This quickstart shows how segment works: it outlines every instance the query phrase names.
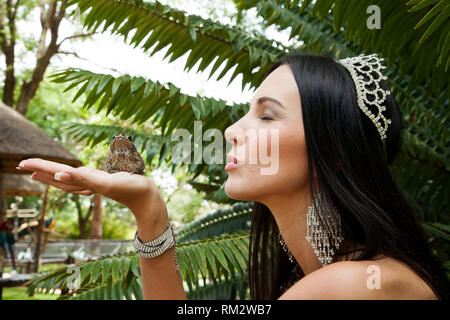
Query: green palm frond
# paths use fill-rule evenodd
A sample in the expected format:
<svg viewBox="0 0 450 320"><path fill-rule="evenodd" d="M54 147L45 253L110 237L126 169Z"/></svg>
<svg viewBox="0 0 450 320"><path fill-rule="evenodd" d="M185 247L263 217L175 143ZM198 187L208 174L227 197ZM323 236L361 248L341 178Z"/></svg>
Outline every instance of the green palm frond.
<svg viewBox="0 0 450 320"><path fill-rule="evenodd" d="M200 183L190 179L189 183L196 191L204 193L204 199L218 203L225 204L232 204L237 201L228 197L225 192L224 187L224 182L226 178L225 174L221 175L220 173L225 173L223 165L217 166L219 165L211 164L208 166L209 178L210 183ZM222 182L222 184L218 185L219 182Z"/></svg>
<svg viewBox="0 0 450 320"><path fill-rule="evenodd" d="M450 44L449 5L443 0L379 1L357 0L340 1L330 0L260 0L234 0L240 10L255 8L267 26L274 25L280 30L290 29L290 37L304 43L296 50L317 53L329 53L338 58L369 52L379 52L388 61L388 82L404 116L404 139L401 152L392 165L393 176L423 209L425 217L421 217L424 227L436 245L448 249L449 223L448 215L450 182L448 178L450 169L448 93L448 79L443 67L448 68ZM190 52L184 69L190 70L200 62L198 70L203 71L212 64L209 78L225 63L218 80L235 67L230 82L239 74L243 75L242 86L258 87L273 61L294 50L257 33L251 34L238 27L228 26L154 2L135 0L72 0L84 16L84 26L91 31L109 31L120 36L129 44L140 48L151 55L167 47L171 62ZM192 134L195 120L201 120L203 129L216 128L222 132L248 111L248 104L227 105L223 100L183 94L174 84L164 84L139 77L98 74L82 70L69 69L54 75L54 82L68 82L67 90L77 88L74 100L86 94L85 107L112 114L137 125L150 120L155 131L148 135L115 126L71 124L67 127L70 134L93 145L106 141L117 131L134 136L138 149L147 154L147 164L157 155L160 161L170 161L174 143L168 139L177 128L185 128ZM247 296L249 223L252 203L234 203L230 209L220 210L186 225L176 233L178 259L189 299L227 299ZM61 299L142 299L138 257L133 254L108 257L80 264L81 288L75 291L68 288L68 266L38 275L30 282L29 292L62 290ZM188 165L193 176L190 182L193 187L207 193L204 198L224 203L230 201L224 190L225 173L221 164L205 164ZM382 26L381 30L368 30L366 23L368 6L376 4L381 8ZM193 180L202 173L208 176L210 183L200 183ZM449 260L445 250L440 250L443 260Z"/></svg>
<svg viewBox="0 0 450 320"><path fill-rule="evenodd" d="M405 127L403 141L402 152L408 157L396 162L403 164L399 166L393 166L397 178L406 189L424 208L425 212L430 213L436 210L442 213L448 203L444 188L438 187L447 185L447 179L450 168L450 150L448 146L449 136L448 126L450 113L448 111L448 97L445 90L437 96L433 96L427 86L415 84L412 80L397 64L391 61L386 71L388 78L388 83L395 95L404 116L404 123ZM352 56L360 52L357 45L352 43L351 40L343 39L344 32L334 33L332 21L329 19L329 15L324 15L320 21L313 15L309 5L304 1L304 10L299 10L298 4L292 2L265 0L261 1L249 0L234 0L240 10L256 8L258 12L265 20L266 25L276 24L279 30L292 26L300 25L300 21L305 21L314 26L312 32L308 35L309 29L292 27L290 31L290 37L312 42L309 46L314 53L321 53L329 48L329 52L340 58L338 54L345 51ZM314 47L314 34L320 31L326 33L327 45ZM417 170L406 170L410 161L419 163L413 167ZM339 46L333 46L337 41L344 49L339 52L333 51ZM431 180L434 185L429 185Z"/></svg>
<svg viewBox="0 0 450 320"><path fill-rule="evenodd" d="M201 218L197 219L181 228L176 234L178 241L185 242L183 241L194 240L209 238L219 236L226 233L235 232L249 231L250 222L250 218L253 206L253 202L240 202L234 204L231 208L218 210L213 213Z"/></svg>
<svg viewBox="0 0 450 320"><path fill-rule="evenodd" d="M388 76L388 83L394 93L404 115L406 129L404 150L414 159L424 160L446 171L450 170L450 150L448 146L448 124L450 115L448 111L448 97L445 90L437 98L430 93L431 89L426 86L415 84L409 75L403 71L395 62L391 61L386 72ZM303 2L304 9L300 10L297 3L275 0L234 0L240 10L245 10L256 7L259 15L263 17L266 25L276 24L280 31L290 27L290 37L297 37L305 42L305 48L315 53L332 53L337 59L343 56L356 55L365 47L358 48L355 43L345 38L343 32L334 33L333 24L328 15L324 15L321 20L314 16L313 12L307 2Z"/></svg>
<svg viewBox="0 0 450 320"><path fill-rule="evenodd" d="M160 142L159 149L155 149L155 144L146 144L147 155L151 160L157 152L159 156L159 164L165 160L170 161L172 148L180 142L171 140L171 135L176 129L185 128L194 136L195 120L201 120L202 130L205 134L208 129L213 128L223 132L230 125L248 111L248 104L239 104L227 105L225 101L198 96L192 96L180 93L180 89L170 83L164 84L139 77L120 76L116 78L106 74L96 74L88 71L68 69L52 76L54 82L71 82L66 91L79 86L74 100L78 99L82 94L86 92L85 108L96 108L96 112L105 111L130 122L141 123L148 120L152 121L154 128L161 130L161 138L151 140ZM189 171L194 173L194 178L203 172L208 172L211 181L218 175L223 178L227 175L223 170L224 158L221 164L207 167L206 163L196 164L191 161L188 167ZM95 133L93 140L91 128L78 126L73 126L72 132L82 138L86 138L98 143L107 140L111 131L106 128ZM202 141L204 149L212 142ZM191 151L194 152L194 139L191 139ZM142 143L150 141L142 138Z"/></svg>
<svg viewBox="0 0 450 320"><path fill-rule="evenodd" d="M155 122L167 128L166 135L182 125L188 126L188 130L193 133L193 123L185 119L196 119L195 109L203 121L202 126L218 128L222 131L232 123L233 109L237 112L245 112L247 105L234 105L228 108L224 101L207 98L199 99L179 93L179 89L169 83L168 87L148 80L143 82L141 78L122 77L116 78L110 76L81 71L67 70L54 76L56 81L73 81L68 88L72 88L74 84L84 84L75 96L80 96L87 86L92 86L87 99L88 107L98 106L98 110L110 109L119 116L129 108L128 101L136 100L137 91L150 91L147 98L141 92L141 100L136 101L137 114L147 113L150 118L147 110L152 108L154 118L162 118L160 122ZM448 101L443 100L444 95L439 99L429 99L424 89L410 91L405 89L400 77L395 75L393 71L389 71L390 78L389 83L396 95L406 119L406 128L403 149L413 159L428 162L448 172L450 167L448 157L450 153L447 146L448 136L445 124L448 123L449 113L444 111ZM119 129L114 127L102 129L98 127L91 127L72 125L70 131L76 136L87 139L93 143L97 143L110 137L113 130ZM159 147L156 143L150 144L147 138L140 139L138 134L137 145L143 145L145 141L147 158L151 160L156 154L162 155L159 164L170 155L169 151L173 145L168 139L154 137L153 141L160 142ZM217 185L223 184L226 176L222 165L209 165L201 164L189 166L190 171L197 175L207 172L211 182L218 176ZM196 106L209 106L217 116L211 119L211 111L202 112L205 108ZM211 199L217 198L224 190L220 190L214 195L210 195ZM90 95L98 93L97 99L90 99ZM180 112L169 111L180 107ZM109 79L106 84L101 80L105 78ZM157 95L162 101L154 100ZM154 103L161 109L153 108ZM180 100L185 102L182 108ZM97 106L96 100L101 101ZM120 99L121 94L126 97ZM166 116L173 113L173 117ZM135 116L136 121L140 118ZM222 197L219 201L227 198Z"/></svg>
<svg viewBox="0 0 450 320"><path fill-rule="evenodd" d="M450 114L448 111L448 105L449 101L444 90L439 96L433 96L427 86L415 85L411 82L411 77L400 73L395 67L386 68L386 74L388 78L387 83L391 89L403 115L404 135L404 141L401 149L410 156L412 160L418 160L429 164L438 168L447 174L450 170L450 149L448 144L449 136L448 125L450 121Z"/></svg>
<svg viewBox="0 0 450 320"><path fill-rule="evenodd" d="M412 0L406 3L404 1L358 0L339 1L333 0L316 0L313 4L313 14L323 19L328 19L330 10L333 17L333 24L336 33L345 33L346 39L359 44L361 50L366 50L370 52L380 52L388 60L398 59L400 68L403 74L411 74L414 81L418 83L432 81L431 89L436 93L448 87L448 77L442 66L447 72L450 62L450 56L448 52L450 48L450 25L449 21L450 13L450 4L445 0ZM381 20L381 29L368 29L367 22L369 15L366 10L372 5L376 5L380 8ZM310 6L313 0L305 0L303 4L304 11Z"/></svg>
<svg viewBox="0 0 450 320"><path fill-rule="evenodd" d="M437 95L432 94L429 84L421 85L414 84L410 76L401 73L396 67L386 69L387 81L402 112L404 121L405 131L419 139L430 148L422 154L421 159L429 159L431 163L436 163L439 167L444 168L448 171L450 169L449 164L450 149L448 143L450 137L447 129L450 121L450 115L448 107L449 102L447 90L443 90ZM416 141L413 145L417 145Z"/></svg>
<svg viewBox="0 0 450 320"><path fill-rule="evenodd" d="M189 70L201 60L198 70L203 71L217 58L208 77L211 77L222 64L227 61L223 70L216 79L221 79L231 68L236 67L230 79L230 83L238 74L242 74L242 89L247 83L252 87L257 87L263 79L272 62L285 53L292 49L276 41L269 41L264 36L256 34L250 34L241 28L224 25L209 19L204 19L196 15L188 15L183 11L172 8L155 1L151 3L137 0L72 0L70 4L76 4L82 13L87 13L83 24L91 31L106 31L109 27L112 33L121 35L129 44L148 52L152 47L151 55L170 45L164 58L170 56L169 63L190 52L184 69ZM128 40L128 36L134 31L134 36Z"/></svg>
<svg viewBox="0 0 450 320"><path fill-rule="evenodd" d="M103 258L96 261L83 263L78 265L80 272L80 287L82 292L103 286L104 288L111 287L119 282L124 287L129 288L132 279L140 277L138 256L133 255L122 255ZM36 290L40 292L47 292L56 285L64 292L69 291L70 294L66 296L72 296L75 289L71 288L71 284L75 285L74 282L70 282L73 272L67 268L71 266L69 265L39 275L30 281L27 291L32 292Z"/></svg>
<svg viewBox="0 0 450 320"><path fill-rule="evenodd" d="M210 283L196 290L187 293L187 299L194 300L237 300L235 299L244 300L249 299L249 293L248 278L243 278L237 277L233 279L222 280L218 282L214 283Z"/></svg>
<svg viewBox="0 0 450 320"><path fill-rule="evenodd" d="M161 144L162 142L160 135L146 134L128 128L124 128L120 126L114 125L85 124L83 123L69 123L64 126L67 133L75 139L83 140L92 147L100 143L105 141L109 144L115 134L119 133L132 136L134 144L138 150L143 151L146 144L150 142L157 144Z"/></svg>
<svg viewBox="0 0 450 320"><path fill-rule="evenodd" d="M219 237L209 238L201 240L184 242L180 244L179 257L180 269L190 291L200 288L210 282L215 283L223 279L235 279L237 276L241 278L246 277L248 261L248 248L249 234L246 232L238 234L224 235Z"/></svg>
<svg viewBox="0 0 450 320"><path fill-rule="evenodd" d="M221 187L218 185L209 184L205 183L201 183L191 180L188 181L188 182L196 191L201 192L209 193L216 192Z"/></svg>
<svg viewBox="0 0 450 320"><path fill-rule="evenodd" d="M446 154L448 154L448 148L443 148L445 152L441 153L434 148L433 149L432 143L427 144L422 140L420 136L428 136L422 128L415 125L411 125L412 129L403 131L403 138L402 151L406 153L412 160L418 160L434 167L439 170L443 173L450 173L450 161ZM415 129L420 133L416 135L410 133Z"/></svg>
<svg viewBox="0 0 450 320"><path fill-rule="evenodd" d="M160 166L163 160L160 156L165 148L170 148L174 143L167 137L165 138L158 135L147 134L130 129L114 125L84 124L83 123L69 123L64 127L71 137L80 141L84 141L89 145L93 146L103 142L109 143L113 135L120 133L132 136L134 144L139 152L144 155L144 159L148 166L152 166L152 161L155 157L159 157L156 168ZM226 175L223 164L213 164L189 167L194 169L191 176L197 176L202 173L209 177L210 183L200 183L190 180L189 182L198 192L205 192L204 198L218 203L235 203L236 201L229 198L225 193L222 186L214 184L226 180ZM177 166L172 163L172 171Z"/></svg>
<svg viewBox="0 0 450 320"><path fill-rule="evenodd" d="M121 133L127 135L131 135L133 138L133 142L140 153L145 155L144 159L148 165L151 165L153 158L160 154L161 146L171 141L167 138L164 138L159 135L151 134L147 134L130 129L114 125L85 124L83 123L67 123L65 128L69 135L75 139L84 141L89 145L93 146L103 142L110 143L110 141L115 134ZM158 166L162 163L159 160Z"/></svg>
<svg viewBox="0 0 450 320"><path fill-rule="evenodd" d="M224 129L233 121L236 120L248 110L248 104L234 104L228 107L225 101L198 96L192 96L181 93L179 88L170 83L163 84L139 77L122 76L116 77L106 74L98 74L83 70L68 69L52 75L53 81L58 83L71 82L66 91L78 86L78 90L73 100L76 101L83 93L87 94L84 106L88 108L96 107L96 112L105 111L126 120L140 124L150 119L159 125L163 135L170 135L175 128L193 129L195 120L203 120L203 126Z"/></svg>
<svg viewBox="0 0 450 320"><path fill-rule="evenodd" d="M224 184L225 186L225 182L223 182L219 189L216 192L212 193L206 194L204 198L207 200L212 201L218 203L227 204L231 204L235 202L236 201L230 198L229 198L225 191Z"/></svg>
<svg viewBox="0 0 450 320"><path fill-rule="evenodd" d="M419 137L424 141L428 141L430 146L435 152L423 152L418 155L423 159L429 159L433 163L438 163L442 166L447 167L444 160L448 158L448 148L445 147L447 141L445 131L441 134L435 131L446 127L441 124L448 116L448 112L444 115L435 112L432 107L444 104L445 102L440 101L430 107L430 94L425 94L418 97L411 95L409 88L405 89L403 76L399 75L398 68L394 67L390 73L391 87L401 92L397 98L402 107L406 109L404 115L415 115L414 123L407 123L408 128L411 133ZM285 27L292 21L296 25L300 22L304 21L311 22L317 21L317 18L311 18L312 14L310 9L306 8L301 14L300 18L295 19L295 13L298 8L292 5L289 9L281 6L277 9L276 5L281 3L285 6L287 5L282 1L251 1L235 0L241 3L241 7L246 8L256 5L259 9L259 13L268 19L266 23L279 23L281 28ZM206 100L198 97L190 97L188 101L192 103L195 117L192 114L188 116L182 112L175 112L173 108L165 108L164 116L160 116L161 111L157 114L161 117L161 127L164 129L170 119L172 125L168 131L172 130L179 124L192 123L194 119L199 119L206 120L208 117L208 108L210 104L212 110L215 105L222 107L224 102L220 101L217 105L215 101ZM108 100L113 103L117 100L124 104L118 110L123 118L134 116L135 121L141 122L145 121L154 113L136 112L137 105L139 104L139 93L132 96L125 94L122 99L110 99L109 94L103 94L99 93L102 101L98 104L100 110ZM314 47L316 39L325 39L330 45L323 48L334 48L333 43L338 43L343 41L341 34L331 34L331 21L325 21L321 24L314 27L306 28L301 27L300 30L306 29L300 33L310 35L305 38L306 46ZM102 75L102 80L99 85L100 89L108 86L109 81L120 81L118 80L112 80L110 75ZM92 89L85 103L91 104L100 98ZM95 86L95 79L90 79L94 82L86 81L84 89ZM66 80L74 79L72 85L78 84L77 80L82 82L83 78L79 79L72 78L69 74ZM339 50L340 53L347 47L353 47L346 41ZM143 84L145 80L133 78L135 85ZM226 128L230 123L230 122L215 127L222 130ZM153 101L159 106L164 106L166 98L162 101ZM123 5L124 1L119 1L105 0L105 6L108 1ZM164 145L160 150L161 154L169 149ZM170 91L174 93L180 90L171 86ZM197 175L206 168L201 167L202 170L195 170ZM235 105L231 109L241 109L239 106ZM291 34L295 34L297 28L293 28ZM417 149L414 144L414 148L407 147L408 150ZM346 54L350 54L353 50L348 49ZM109 103L107 110L114 107ZM207 110L203 118L202 110ZM441 141L436 141L436 137L441 137ZM424 92L429 92L428 88L425 88ZM186 96L179 100L187 100ZM118 94L123 95L122 90ZM195 168L191 165L191 171ZM215 196L220 198L219 193ZM159 87L157 81L155 86ZM325 30L321 34L320 30ZM219 114L219 118L224 119ZM421 119L426 119L423 123ZM80 5L85 2L79 2Z"/></svg>
<svg viewBox="0 0 450 320"><path fill-rule="evenodd" d="M28 283L28 293L37 291L47 293L57 288L61 289L63 293L60 298L65 299L142 299L142 285L140 281L139 259L136 254L103 257L95 261L83 263L78 266L80 270L80 288L76 289L70 286L72 273L67 269L71 266L66 266L47 272L38 275ZM177 244L177 257L183 279L187 285L189 294L201 296L202 292L208 294L212 293L205 289L207 285L225 282L230 286L230 282L237 288L243 288L242 280L247 278L248 248L249 234L246 232L194 241L187 241ZM242 293L239 289L235 294Z"/></svg>
<svg viewBox="0 0 450 320"><path fill-rule="evenodd" d="M139 281L134 277L130 282L127 288L122 287L120 282L117 282L111 285L101 285L83 290L82 290L74 296L66 296L65 299L76 300L143 300L142 290L142 286Z"/></svg>
<svg viewBox="0 0 450 320"><path fill-rule="evenodd" d="M343 33L334 34L332 20L319 19L315 18L309 8L300 13L298 9L291 1L289 6L285 5L283 6L279 5L280 1L266 0L261 1L257 0L234 0L238 10L248 10L255 7L259 15L264 19L264 25L267 27L271 25L277 25L279 32L288 28L290 33L289 40L295 38L304 43L301 47L302 50L318 53L322 53L331 54L338 58L345 58L350 56L354 56L357 51L356 46L349 43L345 38Z"/></svg>
<svg viewBox="0 0 450 320"><path fill-rule="evenodd" d="M427 162L412 159L409 154L401 151L391 166L391 171L395 180L400 184L422 209L425 216L419 218L426 221L433 222L448 220L448 209L450 205L450 198L449 194L450 186L449 174L435 166L431 165Z"/></svg>
<svg viewBox="0 0 450 320"><path fill-rule="evenodd" d="M441 53L437 62L437 66L441 65L445 56L447 56L450 47L449 28L448 20L450 17L450 5L447 1L441 0L419 0L421 1L411 0L406 4L412 7L407 11L410 12L422 11L423 9L428 10L421 20L417 24L413 29L418 29L426 24L428 27L419 40L418 46L422 45L425 40L429 39L431 35L443 25L447 22L447 28L444 28L445 32L442 33L437 50ZM446 71L449 68L450 57L447 57Z"/></svg>
<svg viewBox="0 0 450 320"><path fill-rule="evenodd" d="M436 237L442 238L443 239L447 241L450 241L450 225L447 225L439 223L423 223L425 230L430 234Z"/></svg>

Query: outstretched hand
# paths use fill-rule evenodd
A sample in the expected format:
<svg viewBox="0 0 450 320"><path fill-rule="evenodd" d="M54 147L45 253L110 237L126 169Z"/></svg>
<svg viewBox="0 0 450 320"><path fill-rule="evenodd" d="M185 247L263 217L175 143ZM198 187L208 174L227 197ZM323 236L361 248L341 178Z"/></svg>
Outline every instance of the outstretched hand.
<svg viewBox="0 0 450 320"><path fill-rule="evenodd" d="M76 168L63 164L36 158L32 158L21 162L18 169L23 170L33 171L32 179L37 180L68 192L84 195L90 195L94 193L98 193L123 204L132 210L139 204L139 199L149 197L159 192L156 185L150 178L126 172L121 172L110 174L104 171L88 167L82 167Z"/></svg>

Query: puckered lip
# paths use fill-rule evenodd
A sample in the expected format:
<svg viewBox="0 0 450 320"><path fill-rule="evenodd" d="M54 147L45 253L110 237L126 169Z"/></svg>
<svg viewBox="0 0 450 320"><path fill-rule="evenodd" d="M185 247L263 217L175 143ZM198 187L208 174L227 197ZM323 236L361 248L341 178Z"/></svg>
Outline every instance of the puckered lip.
<svg viewBox="0 0 450 320"><path fill-rule="evenodd" d="M238 162L236 158L230 154L227 154L227 163L231 163L238 164Z"/></svg>

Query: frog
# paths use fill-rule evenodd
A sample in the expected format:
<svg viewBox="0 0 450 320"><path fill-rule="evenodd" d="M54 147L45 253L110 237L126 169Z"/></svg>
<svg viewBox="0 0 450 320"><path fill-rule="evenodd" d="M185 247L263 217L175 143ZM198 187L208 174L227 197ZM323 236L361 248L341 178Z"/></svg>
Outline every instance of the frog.
<svg viewBox="0 0 450 320"><path fill-rule="evenodd" d="M113 136L110 145L110 152L108 156L102 169L103 170L109 173L128 172L134 174L144 175L145 167L145 163L140 154L137 150L130 135L117 134Z"/></svg>

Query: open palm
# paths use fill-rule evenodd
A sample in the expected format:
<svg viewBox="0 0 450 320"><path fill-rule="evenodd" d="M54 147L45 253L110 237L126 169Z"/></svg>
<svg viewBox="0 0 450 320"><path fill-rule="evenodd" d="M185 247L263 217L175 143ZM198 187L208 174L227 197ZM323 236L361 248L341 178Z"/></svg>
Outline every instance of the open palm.
<svg viewBox="0 0 450 320"><path fill-rule="evenodd" d="M157 188L153 180L147 177L126 172L121 172L110 174L104 171L98 169L87 167L83 167L75 168L67 165L41 159L37 158L23 160L17 169L32 171L32 179L37 180L68 192L85 195L90 195L94 193L98 193L119 202L132 209L133 205L139 197L143 197L151 195Z"/></svg>

